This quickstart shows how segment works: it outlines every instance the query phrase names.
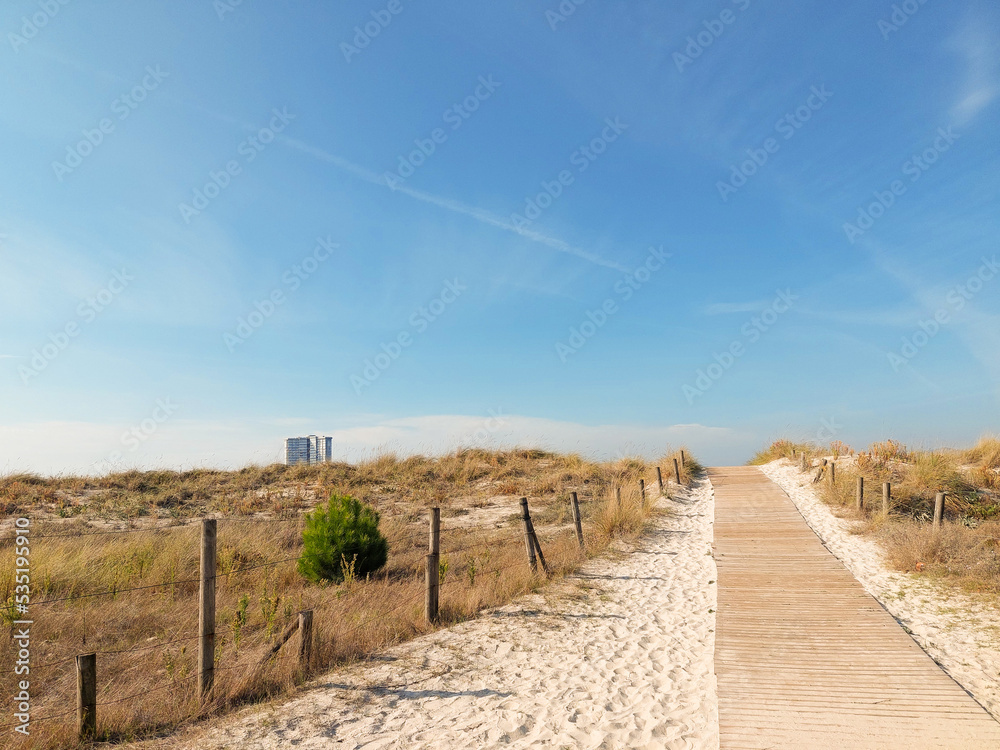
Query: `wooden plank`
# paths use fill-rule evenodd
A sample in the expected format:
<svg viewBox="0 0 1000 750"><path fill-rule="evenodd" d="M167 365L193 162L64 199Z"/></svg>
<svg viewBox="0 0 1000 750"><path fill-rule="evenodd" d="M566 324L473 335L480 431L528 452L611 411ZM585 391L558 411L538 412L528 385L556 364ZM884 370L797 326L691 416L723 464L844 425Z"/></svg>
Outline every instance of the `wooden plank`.
<svg viewBox="0 0 1000 750"><path fill-rule="evenodd" d="M933 748L972 750L1000 748L1000 725L967 693L940 669L820 542L785 493L754 467L735 467L708 470L716 494L715 555L718 568L718 596L715 667L718 683L721 750L877 749L923 750Z"/></svg>

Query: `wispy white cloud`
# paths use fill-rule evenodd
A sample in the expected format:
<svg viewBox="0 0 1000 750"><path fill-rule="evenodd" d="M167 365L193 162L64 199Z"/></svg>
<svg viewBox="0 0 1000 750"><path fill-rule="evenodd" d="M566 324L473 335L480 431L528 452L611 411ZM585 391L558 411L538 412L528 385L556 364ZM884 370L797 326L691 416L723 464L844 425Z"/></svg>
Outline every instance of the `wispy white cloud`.
<svg viewBox="0 0 1000 750"><path fill-rule="evenodd" d="M589 425L548 419L504 414L499 408L490 415L434 415L389 419L368 418L364 423L330 431L327 425L311 419L295 418L267 421L220 421L173 419L163 424L135 451L128 450L121 439L129 425L87 422L38 422L0 425L0 455L5 456L0 473L28 471L46 474L75 473L102 473L114 468L181 468L204 467L237 468L252 463L280 462L285 436L315 433L332 436L337 459L355 461L389 450L402 455L443 453L462 446L501 447L526 446L579 453L596 458L612 458L624 455L658 456L668 448L686 444L697 454L728 452L732 456L751 450L757 439L728 428L689 424L657 426L619 424ZM110 464L107 459L115 450L125 454L117 464ZM52 451L53 435L59 436L60 451Z"/></svg>
<svg viewBox="0 0 1000 750"><path fill-rule="evenodd" d="M516 226L506 218L484 209L468 205L453 199L439 196L402 185L391 186L383 176L367 168L354 163L342 157L283 134L278 134L276 139L288 147L297 150L318 160L327 163L364 181L448 211L466 216L484 224L509 232L559 252L569 254L596 265L627 273L631 269L613 260L607 259L595 253L574 246L558 238L552 237L540 231ZM185 100L186 104L215 118L238 126L248 132L253 133L259 130L259 126Z"/></svg>
<svg viewBox="0 0 1000 750"><path fill-rule="evenodd" d="M571 245L563 240L549 236L539 231L516 226L507 219L484 209L470 206L455 200L439 196L402 185L390 187L384 177L368 169L355 164L343 158L289 137L279 136L279 140L286 145L352 174L365 181L405 195L416 200L430 204L451 212L467 216L484 224L512 233L560 252L569 254L597 265L628 273L629 269L613 260L606 259L596 254Z"/></svg>
<svg viewBox="0 0 1000 750"><path fill-rule="evenodd" d="M957 97L950 110L956 126L970 121L991 103L1000 93L1000 67L998 63L998 45L993 25L985 22L981 19L970 15L948 41L948 47L963 58L965 66L962 82L956 87Z"/></svg>

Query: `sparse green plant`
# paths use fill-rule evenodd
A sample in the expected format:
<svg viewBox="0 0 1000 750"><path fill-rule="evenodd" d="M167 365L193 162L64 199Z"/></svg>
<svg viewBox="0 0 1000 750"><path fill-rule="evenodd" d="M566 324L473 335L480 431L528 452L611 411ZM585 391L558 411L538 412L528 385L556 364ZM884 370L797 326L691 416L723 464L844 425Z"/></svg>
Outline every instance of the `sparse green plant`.
<svg viewBox="0 0 1000 750"><path fill-rule="evenodd" d="M249 594L243 594L239 599L237 608L230 622L230 626L233 636L233 640L234 650L238 653L241 644L242 630L247 622L247 612L250 600Z"/></svg>
<svg viewBox="0 0 1000 750"><path fill-rule="evenodd" d="M266 636L269 640L273 634L276 616L281 598L275 589L268 593L267 581L265 577L263 591L259 599L262 614L265 625L266 632Z"/></svg>

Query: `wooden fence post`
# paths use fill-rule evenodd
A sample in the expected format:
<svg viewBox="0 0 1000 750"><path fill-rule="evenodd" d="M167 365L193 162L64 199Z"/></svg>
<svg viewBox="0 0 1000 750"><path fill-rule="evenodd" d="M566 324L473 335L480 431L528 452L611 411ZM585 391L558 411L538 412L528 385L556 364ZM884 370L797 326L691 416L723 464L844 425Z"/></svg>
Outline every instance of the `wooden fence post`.
<svg viewBox="0 0 1000 750"><path fill-rule="evenodd" d="M527 522L527 527L537 560L541 565L543 571L548 574L549 570L536 533L533 524L533 522L528 511L527 499L524 497L524 509Z"/></svg>
<svg viewBox="0 0 1000 750"><path fill-rule="evenodd" d="M575 491L571 493L571 505L572 515L579 546L582 550L585 547L583 538L581 517L577 493Z"/></svg>
<svg viewBox="0 0 1000 750"><path fill-rule="evenodd" d="M884 515L888 516L891 504L891 483L885 482L882 486L882 509Z"/></svg>
<svg viewBox="0 0 1000 750"><path fill-rule="evenodd" d="M615 489L616 504L619 509L622 505L621 492L620 487L616 486Z"/></svg>
<svg viewBox="0 0 1000 750"><path fill-rule="evenodd" d="M677 485L681 485L681 477L680 472L679 463L677 458L673 458L673 464L675 481Z"/></svg>
<svg viewBox="0 0 1000 750"><path fill-rule="evenodd" d="M831 488L835 487L836 481L836 466L835 461L831 461L828 466L829 466L829 485Z"/></svg>
<svg viewBox="0 0 1000 750"><path fill-rule="evenodd" d="M807 468L805 455L805 451L800 451L800 466L802 471L805 471Z"/></svg>
<svg viewBox="0 0 1000 750"><path fill-rule="evenodd" d="M311 664L313 645L313 610L305 610L298 613L298 627L300 636L298 660L300 668L304 671L308 670Z"/></svg>
<svg viewBox="0 0 1000 750"><path fill-rule="evenodd" d="M860 475L857 479L856 500L857 508L860 512L864 510L864 478Z"/></svg>
<svg viewBox="0 0 1000 750"><path fill-rule="evenodd" d="M664 491L663 482L661 468L657 465L656 469L658 489L659 495L663 497Z"/></svg>
<svg viewBox="0 0 1000 750"><path fill-rule="evenodd" d="M644 479L640 478L639 483L640 501L644 504L646 499L645 484Z"/></svg>
<svg viewBox="0 0 1000 750"><path fill-rule="evenodd" d="M679 453L680 453L680 463L682 467L685 466L686 460L685 453L682 449Z"/></svg>
<svg viewBox="0 0 1000 750"><path fill-rule="evenodd" d="M76 656L77 676L77 704L78 734L81 739L92 737L96 732L96 653Z"/></svg>
<svg viewBox="0 0 1000 750"><path fill-rule="evenodd" d="M528 502L526 496L520 499L525 536L526 549L530 567L533 571L537 570L537 560L535 554L535 548L532 537L532 526L528 506Z"/></svg>
<svg viewBox="0 0 1000 750"><path fill-rule="evenodd" d="M945 503L945 492L939 492L936 494L934 507L933 524L934 528L939 528L943 520L943 516Z"/></svg>
<svg viewBox="0 0 1000 750"><path fill-rule="evenodd" d="M433 623L437 621L439 613L440 567L440 507L431 508L429 523L429 553L426 557L426 576L425 614L428 622Z"/></svg>
<svg viewBox="0 0 1000 750"><path fill-rule="evenodd" d="M199 633L198 668L199 680L199 700L204 703L209 698L214 681L216 597L217 531L217 520L205 518L202 522L200 568Z"/></svg>

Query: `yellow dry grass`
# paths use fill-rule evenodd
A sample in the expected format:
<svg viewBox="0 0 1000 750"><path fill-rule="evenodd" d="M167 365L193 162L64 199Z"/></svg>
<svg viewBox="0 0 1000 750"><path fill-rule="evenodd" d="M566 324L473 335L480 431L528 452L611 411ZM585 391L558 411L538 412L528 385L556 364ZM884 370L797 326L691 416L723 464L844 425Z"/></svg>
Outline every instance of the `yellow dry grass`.
<svg viewBox="0 0 1000 750"><path fill-rule="evenodd" d="M302 609L314 610L316 637L313 672L362 658L431 629L422 616L428 507L442 507L441 625L453 624L543 585L547 579L527 567L518 496L528 496L537 532L553 578L569 573L589 555L601 554L615 538L634 538L645 527L655 495L655 465L636 458L602 463L535 450L497 451L468 450L437 458L381 456L363 464L302 467L255 467L233 472L134 472L97 478L7 477L0 484L10 514L32 517L32 736L20 745L43 749L75 746L74 703L76 653L98 652L99 739L116 742L167 733L186 723L292 690L301 680L294 639L271 659L264 658L271 644ZM301 513L332 491L353 494L378 508L391 550L387 567L367 579L325 586L308 583L296 571L295 561L301 550ZM208 512L219 519L215 701L199 706L196 687L199 518ZM15 579L9 534L0 557L0 601L10 601ZM580 497L587 550L581 554L572 526L568 498L572 490ZM14 649L0 651L4 689L13 687ZM645 479L650 494L643 500L637 490L639 478ZM665 478L672 475L671 453L661 462ZM684 475L689 478L700 466L689 456ZM16 616L7 606L6 622Z"/></svg>
<svg viewBox="0 0 1000 750"><path fill-rule="evenodd" d="M1000 439L987 435L968 450L912 450L896 441L889 440L876 443L849 460L838 463L833 486L824 477L820 485L822 499L837 509L837 514L859 521L856 531L874 535L886 550L888 561L898 570L915 572L941 579L971 592L1000 593L1000 496L997 470L1000 466ZM944 523L937 530L931 524L935 497L938 492L946 493ZM888 515L882 509L882 484L891 483L892 496ZM757 456L787 457L787 449L771 447ZM864 478L863 504L860 511L857 504L857 479Z"/></svg>

